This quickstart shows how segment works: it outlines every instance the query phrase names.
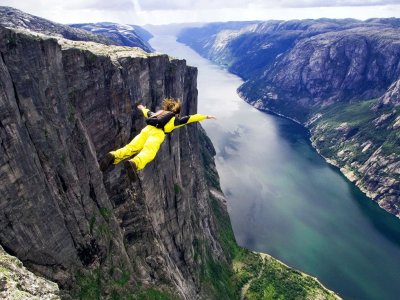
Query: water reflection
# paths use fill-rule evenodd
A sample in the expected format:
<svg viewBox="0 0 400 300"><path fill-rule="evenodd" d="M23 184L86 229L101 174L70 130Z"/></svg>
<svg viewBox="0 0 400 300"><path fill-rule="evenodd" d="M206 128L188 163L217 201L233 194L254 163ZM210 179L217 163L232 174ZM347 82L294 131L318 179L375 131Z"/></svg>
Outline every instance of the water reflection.
<svg viewBox="0 0 400 300"><path fill-rule="evenodd" d="M367 218L368 218L371 225L389 240L396 245L400 247L400 226L395 226L398 220L395 216L388 214L384 214L377 218L376 215L380 213L381 209L376 203L370 201L360 190L356 188L349 182L349 188L354 199L358 199L361 201L355 201L355 203L359 208L362 214ZM400 277L400 271L399 274Z"/></svg>

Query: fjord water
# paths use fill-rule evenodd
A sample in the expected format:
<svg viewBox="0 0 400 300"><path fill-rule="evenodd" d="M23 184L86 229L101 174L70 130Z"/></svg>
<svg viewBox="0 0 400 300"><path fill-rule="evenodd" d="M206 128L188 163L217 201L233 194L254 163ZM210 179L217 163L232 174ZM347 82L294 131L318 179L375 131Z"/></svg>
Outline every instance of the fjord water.
<svg viewBox="0 0 400 300"><path fill-rule="evenodd" d="M251 250L268 253L291 266L316 277L325 285L346 299L400 299L400 220L384 211L366 197L335 168L326 163L311 146L307 131L299 125L289 120L258 111L240 99L236 92L237 87L242 83L240 79L201 57L188 47L175 41L175 36L155 36L150 42L157 51L187 60L187 64L198 67L199 112L217 116L218 121L204 121L202 124L217 150L216 161L222 188L228 200L228 208L236 239L239 244Z"/></svg>

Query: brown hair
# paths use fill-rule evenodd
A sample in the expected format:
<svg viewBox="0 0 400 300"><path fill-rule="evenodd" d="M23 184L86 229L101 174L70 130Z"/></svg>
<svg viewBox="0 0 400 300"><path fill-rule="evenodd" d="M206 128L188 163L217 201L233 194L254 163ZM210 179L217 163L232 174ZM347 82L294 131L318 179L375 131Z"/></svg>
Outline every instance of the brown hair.
<svg viewBox="0 0 400 300"><path fill-rule="evenodd" d="M175 114L179 114L181 109L181 103L179 99L167 98L165 98L162 104L162 109L168 111L174 112Z"/></svg>

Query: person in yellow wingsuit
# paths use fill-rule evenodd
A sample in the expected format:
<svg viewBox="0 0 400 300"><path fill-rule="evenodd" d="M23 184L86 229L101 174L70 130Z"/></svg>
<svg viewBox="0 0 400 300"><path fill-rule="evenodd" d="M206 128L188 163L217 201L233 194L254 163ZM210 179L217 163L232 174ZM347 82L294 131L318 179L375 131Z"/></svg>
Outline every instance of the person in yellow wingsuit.
<svg viewBox="0 0 400 300"><path fill-rule="evenodd" d="M124 165L131 180L136 180L138 171L142 170L146 165L154 159L161 145L165 138L165 134L190 123L197 122L207 119L215 119L215 117L207 115L197 114L181 117L179 115L181 108L181 103L179 99L177 100L166 98L162 104L162 109L154 113L141 104L136 107L141 110L146 120L147 125L141 131L130 143L119 149L107 153L100 161L100 169L104 172L110 165L119 163L124 160ZM133 157L132 159L127 159Z"/></svg>

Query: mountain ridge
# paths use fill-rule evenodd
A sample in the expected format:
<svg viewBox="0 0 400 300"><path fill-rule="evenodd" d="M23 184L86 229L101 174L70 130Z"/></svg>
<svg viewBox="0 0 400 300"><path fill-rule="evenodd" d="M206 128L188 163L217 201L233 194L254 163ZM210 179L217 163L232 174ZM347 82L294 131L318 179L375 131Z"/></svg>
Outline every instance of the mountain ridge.
<svg viewBox="0 0 400 300"><path fill-rule="evenodd" d="M127 25L122 25L108 22L100 23L94 23L67 25L62 24L29 14L17 9L10 7L0 6L0 24L5 27L19 29L31 30L31 31L57 37L63 37L70 40L81 41L90 41L108 45L129 46L139 47L148 53L153 51L146 39L149 38L149 33L139 26ZM91 32L96 29L100 34Z"/></svg>
<svg viewBox="0 0 400 300"><path fill-rule="evenodd" d="M152 37L151 34L144 29L138 26L125 24L124 25L111 22L99 22L97 23L92 23L70 24L68 25L71 27L85 30L93 33L100 34L108 38L118 45L133 47L138 47L148 52L153 52L154 50L147 41Z"/></svg>

